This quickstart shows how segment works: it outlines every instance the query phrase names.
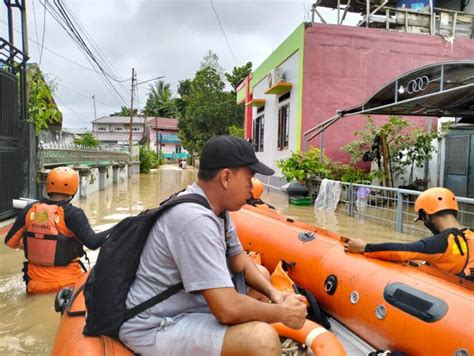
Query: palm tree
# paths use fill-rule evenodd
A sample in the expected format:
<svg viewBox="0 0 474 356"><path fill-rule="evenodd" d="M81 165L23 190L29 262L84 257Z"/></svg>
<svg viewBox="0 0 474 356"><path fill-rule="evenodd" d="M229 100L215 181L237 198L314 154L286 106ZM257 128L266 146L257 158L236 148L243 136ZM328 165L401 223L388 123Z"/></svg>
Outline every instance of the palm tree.
<svg viewBox="0 0 474 356"><path fill-rule="evenodd" d="M161 80L159 80L154 83L154 85L150 85L150 91L148 95L147 101L143 112L145 116L173 117L176 117L177 111L175 104L170 88L170 84L165 82Z"/></svg>

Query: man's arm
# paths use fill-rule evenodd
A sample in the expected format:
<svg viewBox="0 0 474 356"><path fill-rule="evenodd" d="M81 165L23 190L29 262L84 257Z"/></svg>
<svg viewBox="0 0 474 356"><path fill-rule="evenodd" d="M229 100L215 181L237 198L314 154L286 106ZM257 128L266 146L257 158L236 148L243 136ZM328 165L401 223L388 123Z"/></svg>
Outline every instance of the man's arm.
<svg viewBox="0 0 474 356"><path fill-rule="evenodd" d="M70 205L65 208L64 214L65 216L65 222L68 229L72 231L82 244L91 249L94 250L101 246L107 236L113 228L97 233L93 231L85 214L83 210L79 208Z"/></svg>
<svg viewBox="0 0 474 356"><path fill-rule="evenodd" d="M245 281L248 286L257 291L268 297L272 302L276 303L280 303L285 297L286 293L282 293L272 286L270 281L260 272L254 262L249 258L245 252L242 252L237 255L229 257L232 272L243 272L245 277Z"/></svg>
<svg viewBox="0 0 474 356"><path fill-rule="evenodd" d="M444 253L447 247L447 239L439 235L435 235L425 239L410 243L391 243L368 244L360 239L349 239L344 245L346 252L361 253L368 257L391 261L425 260L430 260L436 255Z"/></svg>
<svg viewBox="0 0 474 356"><path fill-rule="evenodd" d="M305 321L307 313L306 305L298 299L296 295L287 294L285 299L280 304L268 303L264 303L242 294L237 293L234 288L215 288L201 291L212 313L221 324L232 325L252 321L263 321L268 323L281 322L291 328L300 329L303 325Z"/></svg>
<svg viewBox="0 0 474 356"><path fill-rule="evenodd" d="M22 248L23 244L22 239L23 233L25 229L25 218L27 213L33 204L29 204L20 212L11 228L8 232L5 237L5 243L8 247L16 249Z"/></svg>

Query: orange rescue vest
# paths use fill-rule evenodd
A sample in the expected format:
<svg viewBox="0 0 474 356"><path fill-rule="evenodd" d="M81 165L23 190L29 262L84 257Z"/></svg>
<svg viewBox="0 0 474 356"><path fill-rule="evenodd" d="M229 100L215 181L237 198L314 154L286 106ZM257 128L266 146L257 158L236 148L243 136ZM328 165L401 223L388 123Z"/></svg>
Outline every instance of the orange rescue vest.
<svg viewBox="0 0 474 356"><path fill-rule="evenodd" d="M474 277L474 232L470 230L461 231L461 235L467 246L467 260L463 271L466 277ZM462 252L465 249L461 249Z"/></svg>
<svg viewBox="0 0 474 356"><path fill-rule="evenodd" d="M35 203L28 212L25 219L25 231L23 235L24 250L26 259L31 263L42 266L66 266L71 263L75 259L84 255L83 245L67 227L64 221L64 212L61 206L42 203Z"/></svg>

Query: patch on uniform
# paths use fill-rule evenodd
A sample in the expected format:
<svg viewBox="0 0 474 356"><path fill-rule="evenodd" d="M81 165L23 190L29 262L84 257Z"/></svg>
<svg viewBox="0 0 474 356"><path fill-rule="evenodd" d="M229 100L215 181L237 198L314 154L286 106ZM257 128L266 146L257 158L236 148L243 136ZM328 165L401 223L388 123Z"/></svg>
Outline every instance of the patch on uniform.
<svg viewBox="0 0 474 356"><path fill-rule="evenodd" d="M37 215L37 219L39 223L43 223L47 222L49 217L47 211L43 210L41 211L39 211Z"/></svg>
<svg viewBox="0 0 474 356"><path fill-rule="evenodd" d="M463 254L466 254L467 252L467 245L464 239L459 239L459 241ZM461 253L459 249L457 244L453 244L452 247L452 251L453 255L460 255Z"/></svg>

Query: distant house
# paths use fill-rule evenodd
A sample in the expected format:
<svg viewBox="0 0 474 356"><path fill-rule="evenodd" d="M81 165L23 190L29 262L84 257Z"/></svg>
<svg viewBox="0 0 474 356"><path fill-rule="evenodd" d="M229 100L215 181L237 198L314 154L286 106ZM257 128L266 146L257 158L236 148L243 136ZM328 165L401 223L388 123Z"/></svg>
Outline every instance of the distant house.
<svg viewBox="0 0 474 356"><path fill-rule="evenodd" d="M116 116L106 116L99 118L92 121L92 132L101 143L102 148L117 149L128 147L130 130L130 117ZM144 117L133 117L132 130L132 143L136 144L147 136L146 122Z"/></svg>
<svg viewBox="0 0 474 356"><path fill-rule="evenodd" d="M148 126L150 130L150 148L155 150L156 153L161 152L165 158L173 160L187 158L189 153L182 148L178 133L179 130L177 124L178 120L174 118L152 117L148 117L147 120Z"/></svg>

